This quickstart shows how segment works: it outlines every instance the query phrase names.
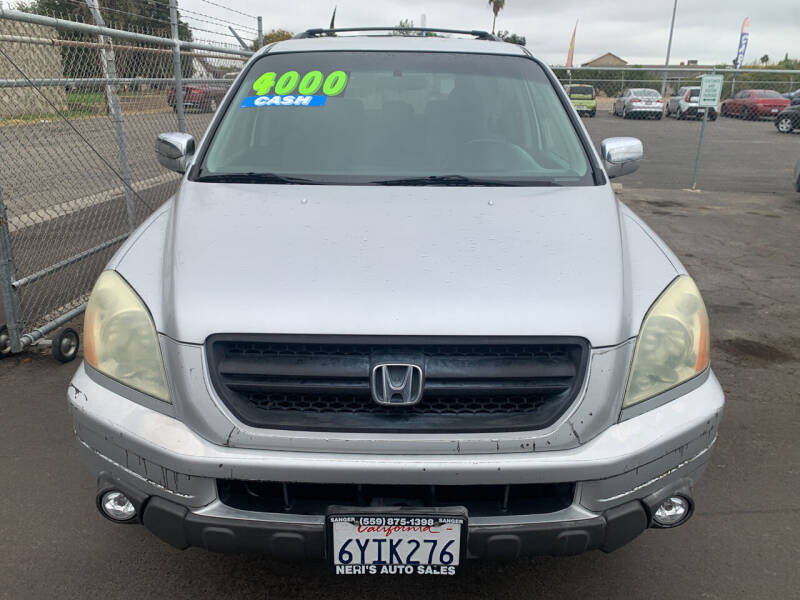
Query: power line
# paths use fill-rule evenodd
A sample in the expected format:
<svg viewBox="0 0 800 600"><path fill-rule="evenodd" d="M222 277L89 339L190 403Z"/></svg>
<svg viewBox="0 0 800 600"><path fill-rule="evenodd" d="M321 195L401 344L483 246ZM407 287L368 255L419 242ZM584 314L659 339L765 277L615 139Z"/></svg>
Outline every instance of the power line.
<svg viewBox="0 0 800 600"><path fill-rule="evenodd" d="M196 15L224 23L227 25L230 25L245 29L249 29L253 31L257 31L257 29L242 24L217 17L198 12L193 11L186 9L179 9L179 13L183 15L187 13L189 14ZM200 18L195 20L201 20Z"/></svg>
<svg viewBox="0 0 800 600"><path fill-rule="evenodd" d="M227 28L227 24L219 23L213 21L209 21L202 19L193 16L180 13L180 17L184 19L195 21L208 24L214 26L220 27ZM234 26L240 29L249 30L257 33L257 29L247 27L242 25L234 24Z"/></svg>
<svg viewBox="0 0 800 600"><path fill-rule="evenodd" d="M257 17L253 15L236 10L214 2L210 0L201 0L201 1L213 6L235 13L251 18L256 19Z"/></svg>

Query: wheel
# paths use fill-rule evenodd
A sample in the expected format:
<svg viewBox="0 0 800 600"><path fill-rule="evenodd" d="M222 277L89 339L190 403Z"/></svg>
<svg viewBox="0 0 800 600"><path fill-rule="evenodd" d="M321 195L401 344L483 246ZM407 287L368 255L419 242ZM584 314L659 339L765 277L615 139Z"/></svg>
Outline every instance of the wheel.
<svg viewBox="0 0 800 600"><path fill-rule="evenodd" d="M785 116L778 119L776 123L776 127L779 132L786 134L791 133L793 129L793 123L791 117Z"/></svg>
<svg viewBox="0 0 800 600"><path fill-rule="evenodd" d="M657 120L661 120L663 115L661 114L663 113L656 113L655 118Z"/></svg>
<svg viewBox="0 0 800 600"><path fill-rule="evenodd" d="M590 117L588 118L594 118L596 114L596 110L592 110L594 111L590 111L588 116Z"/></svg>
<svg viewBox="0 0 800 600"><path fill-rule="evenodd" d="M3 324L0 328L0 359L5 358L11 356L11 341L7 326Z"/></svg>
<svg viewBox="0 0 800 600"><path fill-rule="evenodd" d="M685 114L682 112L680 108L679 107L676 113L676 117L678 120L682 120L685 118Z"/></svg>
<svg viewBox="0 0 800 600"><path fill-rule="evenodd" d="M622 112L622 118L624 119L628 119L629 117L627 107L623 107Z"/></svg>
<svg viewBox="0 0 800 600"><path fill-rule="evenodd" d="M740 116L742 119L749 119L750 117L750 112L748 108L747 107L743 107L741 111Z"/></svg>
<svg viewBox="0 0 800 600"><path fill-rule="evenodd" d="M721 107L721 116L726 117L730 116L729 115L727 110L726 105L723 104Z"/></svg>
<svg viewBox="0 0 800 600"><path fill-rule="evenodd" d="M800 192L800 176L798 176L798 178L795 182L795 190L798 192Z"/></svg>
<svg viewBox="0 0 800 600"><path fill-rule="evenodd" d="M58 361L64 363L72 361L76 358L80 341L77 332L71 328L62 329L53 341L52 350L53 357Z"/></svg>

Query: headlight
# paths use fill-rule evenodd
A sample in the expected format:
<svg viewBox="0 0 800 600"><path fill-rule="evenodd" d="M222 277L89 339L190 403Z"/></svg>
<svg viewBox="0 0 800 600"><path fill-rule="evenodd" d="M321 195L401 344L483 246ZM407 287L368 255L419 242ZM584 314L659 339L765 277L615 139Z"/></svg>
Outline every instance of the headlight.
<svg viewBox="0 0 800 600"><path fill-rule="evenodd" d="M707 313L700 293L693 280L687 276L680 276L662 293L645 316L636 345L623 406L628 407L668 390L694 377L705 369L709 362L709 329Z"/></svg>
<svg viewBox="0 0 800 600"><path fill-rule="evenodd" d="M162 357L154 324L149 312L143 302L122 277L113 271L104 271L95 284L87 306L84 323L85 359L94 368L112 378L139 391L167 402L170 401Z"/></svg>

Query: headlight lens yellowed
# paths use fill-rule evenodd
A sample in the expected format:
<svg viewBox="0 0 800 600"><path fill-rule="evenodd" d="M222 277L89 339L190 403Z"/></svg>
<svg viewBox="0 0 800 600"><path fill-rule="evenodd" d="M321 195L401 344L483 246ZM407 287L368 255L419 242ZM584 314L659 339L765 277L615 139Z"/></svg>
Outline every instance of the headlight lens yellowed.
<svg viewBox="0 0 800 600"><path fill-rule="evenodd" d="M149 312L143 302L122 277L113 271L104 271L95 284L86 309L84 324L84 351L86 361L94 368L119 382L163 401L170 402L168 387L156 330Z"/></svg>
<svg viewBox="0 0 800 600"><path fill-rule="evenodd" d="M664 291L645 316L637 341L623 406L627 407L638 403L670 389L690 379L705 370L709 362L709 328L707 312L698 288L690 276L680 276Z"/></svg>

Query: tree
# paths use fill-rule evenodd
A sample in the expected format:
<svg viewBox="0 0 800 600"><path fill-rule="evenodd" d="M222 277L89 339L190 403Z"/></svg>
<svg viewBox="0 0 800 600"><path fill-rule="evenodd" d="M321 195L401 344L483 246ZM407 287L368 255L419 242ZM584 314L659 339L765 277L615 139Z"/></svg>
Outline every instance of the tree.
<svg viewBox="0 0 800 600"><path fill-rule="evenodd" d="M264 45L286 40L291 39L294 35L292 32L278 28L274 28L262 35ZM258 49L258 39L251 41L251 47L254 51Z"/></svg>
<svg viewBox="0 0 800 600"><path fill-rule="evenodd" d="M405 19L401 19L397 26L398 28L411 30L414 26L413 20ZM412 36L416 34L411 31L393 31L391 35Z"/></svg>
<svg viewBox="0 0 800 600"><path fill-rule="evenodd" d="M502 30L497 33L497 36L502 40L506 42L513 43L523 46L527 45L526 44L526 37L522 36L510 32L506 30Z"/></svg>
<svg viewBox="0 0 800 600"><path fill-rule="evenodd" d="M491 6L494 17L493 16L492 30L492 34L496 33L495 32L496 21L498 13L503 9L505 4L505 0L489 0L488 3Z"/></svg>
<svg viewBox="0 0 800 600"><path fill-rule="evenodd" d="M146 32L170 38L169 9L168 3L159 1L99 0L100 13L107 27L124 30ZM171 53L146 54L128 51L115 53L118 77L171 77L173 70ZM32 0L27 3L18 3L17 8L22 11L88 23L95 23L85 1L71 0ZM96 48L61 46L63 76L69 78L98 77L103 75ZM97 36L59 31L59 36L64 40L97 42ZM180 40L190 41L194 38L189 24L181 20L178 15L178 31ZM191 77L193 70L191 57L182 55L182 70L185 77Z"/></svg>
<svg viewBox="0 0 800 600"><path fill-rule="evenodd" d="M768 64L770 59L768 54L764 54L760 59L760 61L763 65L767 65Z"/></svg>

